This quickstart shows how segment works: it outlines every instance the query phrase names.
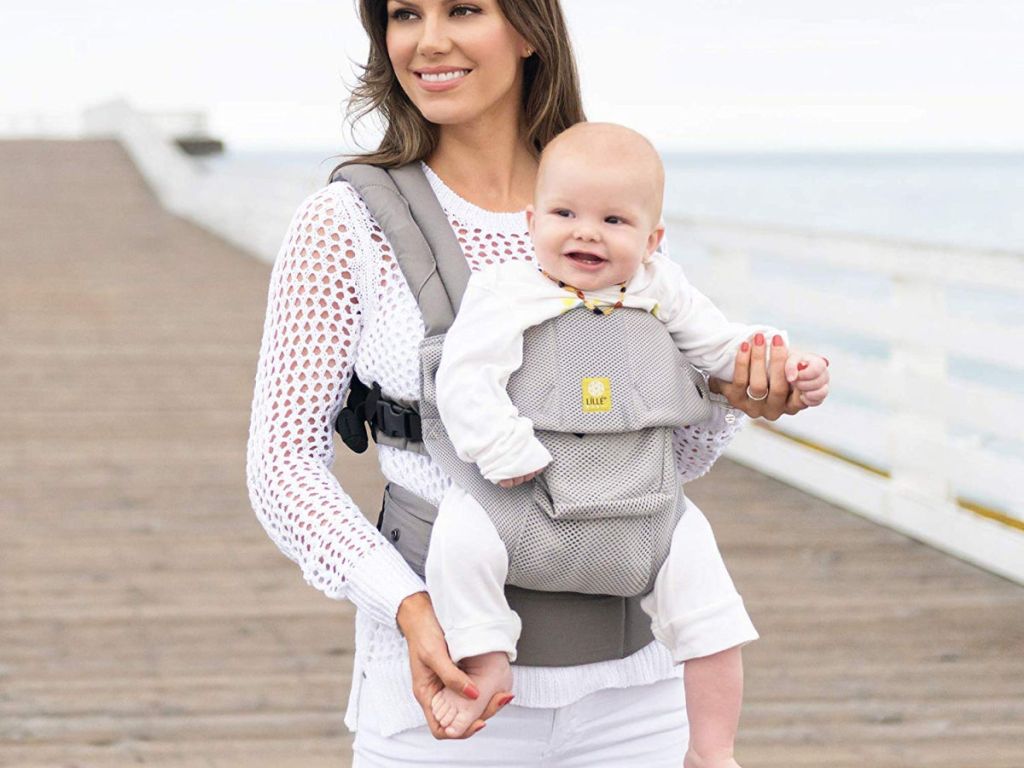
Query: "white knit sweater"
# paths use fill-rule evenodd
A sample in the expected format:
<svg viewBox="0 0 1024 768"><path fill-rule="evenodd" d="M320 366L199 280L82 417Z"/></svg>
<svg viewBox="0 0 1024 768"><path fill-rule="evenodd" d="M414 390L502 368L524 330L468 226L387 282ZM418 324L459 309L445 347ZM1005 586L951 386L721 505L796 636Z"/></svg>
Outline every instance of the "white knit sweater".
<svg viewBox="0 0 1024 768"><path fill-rule="evenodd" d="M330 471L334 461L333 423L343 403L353 371L365 382L377 381L386 396L415 401L420 393L418 346L425 333L423 319L385 237L358 194L345 182L334 182L311 195L299 205L274 264L254 392L247 458L247 484L256 516L280 550L299 565L306 581L333 599L349 599L357 606L353 682L345 723L353 731L361 700L384 711L388 735L426 722L412 693L407 648L394 620L401 600L426 586L356 506ZM682 674L661 645L653 642L628 658L572 667L549 668L514 666L514 690L518 706L559 707L602 688L643 684ZM533 260L524 212L497 213L484 210L457 196L424 164L425 172L462 245L471 269L511 259ZM676 431L676 458L683 478L690 481L706 472L744 421L740 412L718 405L710 422ZM451 479L426 456L382 446L378 450L382 475L436 504Z"/></svg>

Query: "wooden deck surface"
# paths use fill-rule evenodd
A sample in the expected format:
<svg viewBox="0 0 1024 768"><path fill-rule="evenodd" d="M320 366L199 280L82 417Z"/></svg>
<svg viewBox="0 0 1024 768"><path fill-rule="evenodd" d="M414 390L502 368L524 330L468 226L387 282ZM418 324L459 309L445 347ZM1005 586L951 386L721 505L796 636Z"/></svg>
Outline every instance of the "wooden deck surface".
<svg viewBox="0 0 1024 768"><path fill-rule="evenodd" d="M342 722L352 660L352 609L311 589L265 535L249 506L244 477L245 441L270 267L162 210L120 147L112 142L0 142L0 767L340 768L349 764L351 738ZM1024 768L1024 589L728 461L689 490L711 520L728 564L763 639L745 648L746 698L737 755L745 768L790 766ZM381 483L373 460L340 450L336 471L364 510L375 513Z"/></svg>

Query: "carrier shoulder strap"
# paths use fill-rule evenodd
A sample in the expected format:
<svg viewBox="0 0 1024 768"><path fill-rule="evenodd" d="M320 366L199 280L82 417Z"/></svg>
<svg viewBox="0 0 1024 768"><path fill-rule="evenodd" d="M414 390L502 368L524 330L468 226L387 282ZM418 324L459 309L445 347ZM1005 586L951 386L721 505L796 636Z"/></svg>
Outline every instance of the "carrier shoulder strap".
<svg viewBox="0 0 1024 768"><path fill-rule="evenodd" d="M387 169L365 164L351 164L338 168L331 180L344 180L351 184L362 197L374 218L384 231L393 248L400 267L423 315L427 337L445 333L453 322L470 276L470 271L457 239L419 163L415 162L393 169Z"/></svg>

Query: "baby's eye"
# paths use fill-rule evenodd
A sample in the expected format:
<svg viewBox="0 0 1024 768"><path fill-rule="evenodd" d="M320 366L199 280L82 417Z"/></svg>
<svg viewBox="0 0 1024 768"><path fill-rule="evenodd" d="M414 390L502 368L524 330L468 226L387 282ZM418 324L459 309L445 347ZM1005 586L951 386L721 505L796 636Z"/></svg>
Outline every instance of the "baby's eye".
<svg viewBox="0 0 1024 768"><path fill-rule="evenodd" d="M614 224L625 223L625 220L618 216L612 215L605 218L605 222L610 224Z"/></svg>
<svg viewBox="0 0 1024 768"><path fill-rule="evenodd" d="M552 212L556 215L567 218L573 215L571 211L567 209L557 209Z"/></svg>

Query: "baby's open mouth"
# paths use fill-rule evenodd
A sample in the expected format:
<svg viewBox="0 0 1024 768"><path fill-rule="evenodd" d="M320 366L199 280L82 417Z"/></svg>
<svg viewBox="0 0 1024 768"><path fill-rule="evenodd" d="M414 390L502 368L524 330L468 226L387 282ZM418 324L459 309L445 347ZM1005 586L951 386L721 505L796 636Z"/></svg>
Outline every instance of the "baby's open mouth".
<svg viewBox="0 0 1024 768"><path fill-rule="evenodd" d="M570 252L565 254L568 258L581 263L589 265L596 265L604 261L604 259L594 254L583 252Z"/></svg>

